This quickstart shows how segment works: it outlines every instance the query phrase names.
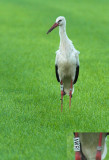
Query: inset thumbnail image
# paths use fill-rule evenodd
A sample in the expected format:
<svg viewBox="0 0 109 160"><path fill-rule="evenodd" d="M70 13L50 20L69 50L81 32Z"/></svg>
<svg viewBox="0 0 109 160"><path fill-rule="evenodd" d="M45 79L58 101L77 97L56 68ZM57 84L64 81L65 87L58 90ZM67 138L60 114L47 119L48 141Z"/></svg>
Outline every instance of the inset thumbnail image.
<svg viewBox="0 0 109 160"><path fill-rule="evenodd" d="M69 133L67 137L67 159L70 160L109 160L109 152L108 154L109 146L109 133L101 133L103 132L99 133L83 133L71 132L73 133Z"/></svg>

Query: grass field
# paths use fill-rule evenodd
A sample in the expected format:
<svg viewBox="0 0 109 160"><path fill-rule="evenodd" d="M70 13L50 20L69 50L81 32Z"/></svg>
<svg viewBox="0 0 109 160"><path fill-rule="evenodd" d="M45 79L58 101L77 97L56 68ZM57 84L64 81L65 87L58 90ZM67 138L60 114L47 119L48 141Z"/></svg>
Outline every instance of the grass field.
<svg viewBox="0 0 109 160"><path fill-rule="evenodd" d="M67 138L66 134L72 131L86 132L109 131L109 52L109 0L93 0L89 1L83 0L54 1L46 0L1 0L0 3L0 160L62 160L67 159ZM80 73L78 81L75 86L75 90L72 101L71 111L69 113L69 97L64 97L64 106L63 111L61 114L60 101L60 85L57 83L54 70L55 56L55 52L59 46L59 41L58 28L48 35L45 34L55 21L56 18L61 15L65 16L67 21L67 33L69 37L73 41L75 48L81 52L80 57Z"/></svg>

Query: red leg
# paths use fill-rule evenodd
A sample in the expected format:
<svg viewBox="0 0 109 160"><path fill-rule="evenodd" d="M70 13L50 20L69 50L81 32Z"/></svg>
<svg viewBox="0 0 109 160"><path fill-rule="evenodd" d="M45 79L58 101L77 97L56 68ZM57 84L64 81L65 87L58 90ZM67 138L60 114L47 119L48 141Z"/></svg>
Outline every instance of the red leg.
<svg viewBox="0 0 109 160"><path fill-rule="evenodd" d="M61 83L61 111L62 113L63 105L63 97L64 93L63 88L63 84L62 79L60 85Z"/></svg>
<svg viewBox="0 0 109 160"><path fill-rule="evenodd" d="M97 149L96 158L96 160L101 160L101 156L102 144L102 133L100 133L99 137L99 141Z"/></svg>
<svg viewBox="0 0 109 160"><path fill-rule="evenodd" d="M69 106L71 109L71 104L72 92L73 81L71 79L71 86L69 94L70 98Z"/></svg>

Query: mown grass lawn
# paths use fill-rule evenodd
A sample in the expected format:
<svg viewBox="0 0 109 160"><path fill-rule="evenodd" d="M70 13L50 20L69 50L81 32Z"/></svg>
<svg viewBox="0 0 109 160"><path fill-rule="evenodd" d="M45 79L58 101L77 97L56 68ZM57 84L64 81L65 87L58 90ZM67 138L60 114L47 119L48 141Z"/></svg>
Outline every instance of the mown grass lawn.
<svg viewBox="0 0 109 160"><path fill-rule="evenodd" d="M72 131L86 132L109 131L109 74L109 13L108 8L109 4L109 0L93 0L89 2L85 0L81 1L79 0L75 1L69 0L70 1L30 0L1 0L0 3L0 160L35 160L58 160L62 159L63 160L67 158L67 139L66 134ZM71 111L69 113L69 97L64 97L64 106L63 111L61 114L60 101L60 85L57 83L54 70L55 56L55 52L59 46L59 40L58 29L57 29L47 36L46 33L51 26L55 21L56 18L61 15L65 16L67 21L67 33L69 38L73 40L76 49L80 51L80 73L78 81L75 86L75 90L72 101Z"/></svg>

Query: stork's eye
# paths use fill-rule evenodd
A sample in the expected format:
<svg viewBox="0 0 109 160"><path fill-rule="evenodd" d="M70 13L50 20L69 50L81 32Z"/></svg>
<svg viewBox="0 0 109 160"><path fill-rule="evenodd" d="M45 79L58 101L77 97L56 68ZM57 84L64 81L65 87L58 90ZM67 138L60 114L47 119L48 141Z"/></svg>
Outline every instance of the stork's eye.
<svg viewBox="0 0 109 160"><path fill-rule="evenodd" d="M58 23L62 21L63 20L59 20Z"/></svg>

